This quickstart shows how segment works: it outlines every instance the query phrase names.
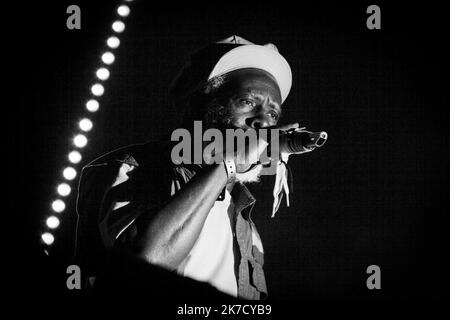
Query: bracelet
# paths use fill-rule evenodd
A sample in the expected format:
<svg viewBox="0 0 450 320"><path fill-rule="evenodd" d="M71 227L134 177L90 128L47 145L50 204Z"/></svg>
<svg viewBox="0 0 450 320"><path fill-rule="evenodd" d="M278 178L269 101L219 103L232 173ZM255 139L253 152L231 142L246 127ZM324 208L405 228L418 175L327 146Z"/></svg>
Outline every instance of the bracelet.
<svg viewBox="0 0 450 320"><path fill-rule="evenodd" d="M234 160L235 159L223 159L228 179L228 182L233 182L235 178L236 174L236 166Z"/></svg>

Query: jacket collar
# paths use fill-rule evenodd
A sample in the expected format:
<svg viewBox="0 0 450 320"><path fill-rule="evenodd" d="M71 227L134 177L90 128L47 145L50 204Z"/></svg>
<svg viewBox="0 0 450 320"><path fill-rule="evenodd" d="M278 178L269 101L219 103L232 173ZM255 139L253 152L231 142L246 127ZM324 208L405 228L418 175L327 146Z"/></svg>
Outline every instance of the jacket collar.
<svg viewBox="0 0 450 320"><path fill-rule="evenodd" d="M235 212L242 212L245 218L250 218L250 214L254 204L256 200L246 186L238 182L236 182L231 192L231 196L235 205Z"/></svg>

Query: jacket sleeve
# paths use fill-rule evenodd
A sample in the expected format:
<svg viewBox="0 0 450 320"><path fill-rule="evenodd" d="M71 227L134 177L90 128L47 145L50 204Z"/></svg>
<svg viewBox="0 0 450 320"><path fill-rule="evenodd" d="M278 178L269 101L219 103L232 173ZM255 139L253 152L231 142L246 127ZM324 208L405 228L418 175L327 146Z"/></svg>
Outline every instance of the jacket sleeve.
<svg viewBox="0 0 450 320"><path fill-rule="evenodd" d="M98 163L84 167L80 179L77 203L77 212L79 216L77 247L77 258L80 264L84 265L87 270L96 270L107 250L116 246L131 245L133 240L133 236L136 231L135 220L140 216L145 214L149 217L157 212L170 197L170 189L164 170L153 167L149 168L130 161L111 161L113 162Z"/></svg>

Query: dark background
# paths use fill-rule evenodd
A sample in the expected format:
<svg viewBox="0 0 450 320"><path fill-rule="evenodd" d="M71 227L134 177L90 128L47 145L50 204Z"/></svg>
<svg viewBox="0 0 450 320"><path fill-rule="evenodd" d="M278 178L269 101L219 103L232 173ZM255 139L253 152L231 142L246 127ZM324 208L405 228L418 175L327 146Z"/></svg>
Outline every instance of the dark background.
<svg viewBox="0 0 450 320"><path fill-rule="evenodd" d="M444 260L444 192L448 166L445 160L448 143L445 135L448 82L444 76L444 29L443 8L430 5L415 6L405 3L396 7L380 2L382 30L368 30L366 9L370 2L337 6L319 2L314 5L252 4L219 4L212 2L205 6L154 5L134 0L118 50L113 50L116 57L98 112L93 115L94 128L88 135L88 146L82 151L83 160L77 169L102 153L121 146L160 138L175 128L177 114L169 104L167 87L192 50L211 42L236 34L258 44L273 42L289 62L293 72L293 87L284 107L284 122L296 121L312 130L327 130L330 139L323 148L306 155L291 157L290 163L294 170L294 191L289 209L283 203L275 219L271 219L273 177L263 177L263 183L250 187L258 200L253 215L266 248L265 269L271 298L284 300L349 299L367 300L428 299L441 297L446 270ZM14 162L6 170L12 179L9 208L18 217L14 231L19 279L15 287L37 299L42 289L52 296L75 295L65 288L65 271L73 251L76 215L74 209L75 191L68 197L60 226L55 233L55 242L46 255L40 237L62 176L79 119L89 115L84 106L90 95L90 86L95 82L95 71L101 64L100 56L105 50L118 2L61 1L57 4L39 4L15 9L15 35L10 52L19 60L13 66L17 71L11 83L18 89L12 114L7 121ZM66 9L69 4L79 4L82 13L81 30L68 30ZM368 290L366 268L373 263L381 268L381 290ZM35 273L27 275L31 264Z"/></svg>

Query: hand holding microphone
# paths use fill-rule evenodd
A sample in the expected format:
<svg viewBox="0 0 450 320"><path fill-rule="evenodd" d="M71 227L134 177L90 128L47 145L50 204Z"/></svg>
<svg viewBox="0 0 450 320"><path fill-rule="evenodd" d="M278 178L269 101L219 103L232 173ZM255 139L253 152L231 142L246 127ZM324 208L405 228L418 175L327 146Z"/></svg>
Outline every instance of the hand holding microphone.
<svg viewBox="0 0 450 320"><path fill-rule="evenodd" d="M237 173L245 173L259 163L264 166L277 164L280 159L286 161L289 154L299 154L312 151L317 147L322 147L326 141L328 136L325 131L315 132L307 131L306 128L299 128L299 123L294 123L278 127L270 127L244 130L240 129L226 129L231 131L231 135L226 134L225 144L221 143L218 147L212 142L213 148L209 145L204 148L203 155L209 160L204 160L208 163L216 160L220 157L220 161L224 160L233 162ZM233 142L236 138L237 145Z"/></svg>
<svg viewBox="0 0 450 320"><path fill-rule="evenodd" d="M313 151L315 148L323 146L327 140L328 135L325 131L315 132L309 131L304 128L299 128L298 122L293 124L289 124L275 128L266 128L267 130L268 138L263 146L260 145L253 150L258 150L257 158L259 159L256 164L270 165L271 168L280 159L286 160L286 155L295 154L300 154ZM244 170L237 172L244 172L253 166L252 164L245 166ZM266 174L271 171L266 169ZM277 132L276 137L272 135ZM277 130L274 132L271 130ZM264 152L260 151L264 149Z"/></svg>

